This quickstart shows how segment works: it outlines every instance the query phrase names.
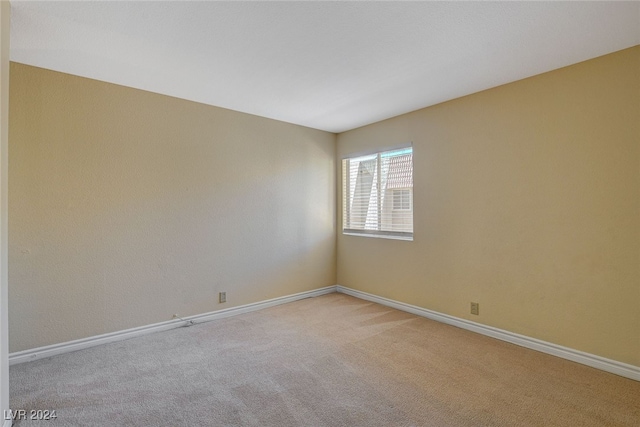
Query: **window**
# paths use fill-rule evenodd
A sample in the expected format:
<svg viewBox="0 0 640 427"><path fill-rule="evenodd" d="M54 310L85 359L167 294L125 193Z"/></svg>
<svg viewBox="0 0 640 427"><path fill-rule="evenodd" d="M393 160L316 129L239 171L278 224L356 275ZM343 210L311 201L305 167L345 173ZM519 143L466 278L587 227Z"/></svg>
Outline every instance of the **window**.
<svg viewBox="0 0 640 427"><path fill-rule="evenodd" d="M393 210L407 210L411 209L411 205L410 190L408 189L404 189L400 190L393 190Z"/></svg>
<svg viewBox="0 0 640 427"><path fill-rule="evenodd" d="M343 179L343 234L360 235L408 240L413 240L413 170L412 147L382 152L364 156L343 159L342 165Z"/></svg>

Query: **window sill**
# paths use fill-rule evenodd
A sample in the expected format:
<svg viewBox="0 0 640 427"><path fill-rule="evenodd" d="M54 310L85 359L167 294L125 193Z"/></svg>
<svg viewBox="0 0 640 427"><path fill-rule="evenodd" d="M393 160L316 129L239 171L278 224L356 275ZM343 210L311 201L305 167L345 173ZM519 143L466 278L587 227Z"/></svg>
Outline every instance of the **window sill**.
<svg viewBox="0 0 640 427"><path fill-rule="evenodd" d="M377 234L359 233L355 233L343 231L342 235L353 236L361 237L376 238L407 241L413 241L413 236L403 236L391 235Z"/></svg>

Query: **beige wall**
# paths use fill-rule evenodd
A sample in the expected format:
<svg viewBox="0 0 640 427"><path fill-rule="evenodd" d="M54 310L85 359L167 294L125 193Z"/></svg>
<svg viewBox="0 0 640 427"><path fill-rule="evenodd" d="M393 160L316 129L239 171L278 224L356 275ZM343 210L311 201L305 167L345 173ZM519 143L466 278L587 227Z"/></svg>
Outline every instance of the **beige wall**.
<svg viewBox="0 0 640 427"><path fill-rule="evenodd" d="M338 135L337 159L349 154L414 141L414 242L338 235L338 284L635 365L640 363L640 49L640 46L431 107ZM480 302L480 316L469 315L469 302ZM339 186L342 174L336 173Z"/></svg>
<svg viewBox="0 0 640 427"><path fill-rule="evenodd" d="M10 348L12 352L168 320L176 313L183 317L332 285L336 283L335 256L335 135L298 126L87 79L11 63L9 228L10 298ZM228 304L218 304L218 291L227 291Z"/></svg>

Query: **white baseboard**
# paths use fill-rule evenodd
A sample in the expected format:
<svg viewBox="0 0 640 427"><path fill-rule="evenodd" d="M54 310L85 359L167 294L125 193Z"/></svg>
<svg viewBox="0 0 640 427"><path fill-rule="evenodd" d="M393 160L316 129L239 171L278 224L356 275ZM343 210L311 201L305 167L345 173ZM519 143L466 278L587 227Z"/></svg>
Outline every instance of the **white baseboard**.
<svg viewBox="0 0 640 427"><path fill-rule="evenodd" d="M627 364L569 348L478 323L393 300L338 285L336 291L342 293L373 302L458 327L521 346L559 357L635 380L640 382L640 367Z"/></svg>
<svg viewBox="0 0 640 427"><path fill-rule="evenodd" d="M640 382L640 367L627 364L529 337L423 308L360 291L342 286L336 285L231 308L187 317L183 320L199 323L225 318L307 298L338 292L380 304L488 336L531 349L566 359L635 380ZM9 365L16 364L79 350L107 343L119 341L183 326L185 321L177 319L145 326L32 349L9 354ZM6 420L2 427L11 427L11 420Z"/></svg>
<svg viewBox="0 0 640 427"><path fill-rule="evenodd" d="M184 326L186 322L191 321L195 324L233 316L307 298L336 292L336 285L267 300L249 304L183 318L185 321L177 319L144 326L57 344L16 352L9 354L9 364L12 365L40 359L66 353L84 349L104 344L132 338L148 334L172 329Z"/></svg>

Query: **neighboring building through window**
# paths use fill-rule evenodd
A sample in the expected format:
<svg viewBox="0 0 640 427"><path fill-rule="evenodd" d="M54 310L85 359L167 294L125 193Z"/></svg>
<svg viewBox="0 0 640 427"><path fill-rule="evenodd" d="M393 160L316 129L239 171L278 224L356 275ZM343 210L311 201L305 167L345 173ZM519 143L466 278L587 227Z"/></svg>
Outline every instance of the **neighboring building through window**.
<svg viewBox="0 0 640 427"><path fill-rule="evenodd" d="M403 189L399 190L393 190L393 210L407 210L411 209L411 194L410 189Z"/></svg>
<svg viewBox="0 0 640 427"><path fill-rule="evenodd" d="M402 149L380 152L364 156L343 159L343 234L349 234L391 238L407 240L413 240L413 170L412 147Z"/></svg>

